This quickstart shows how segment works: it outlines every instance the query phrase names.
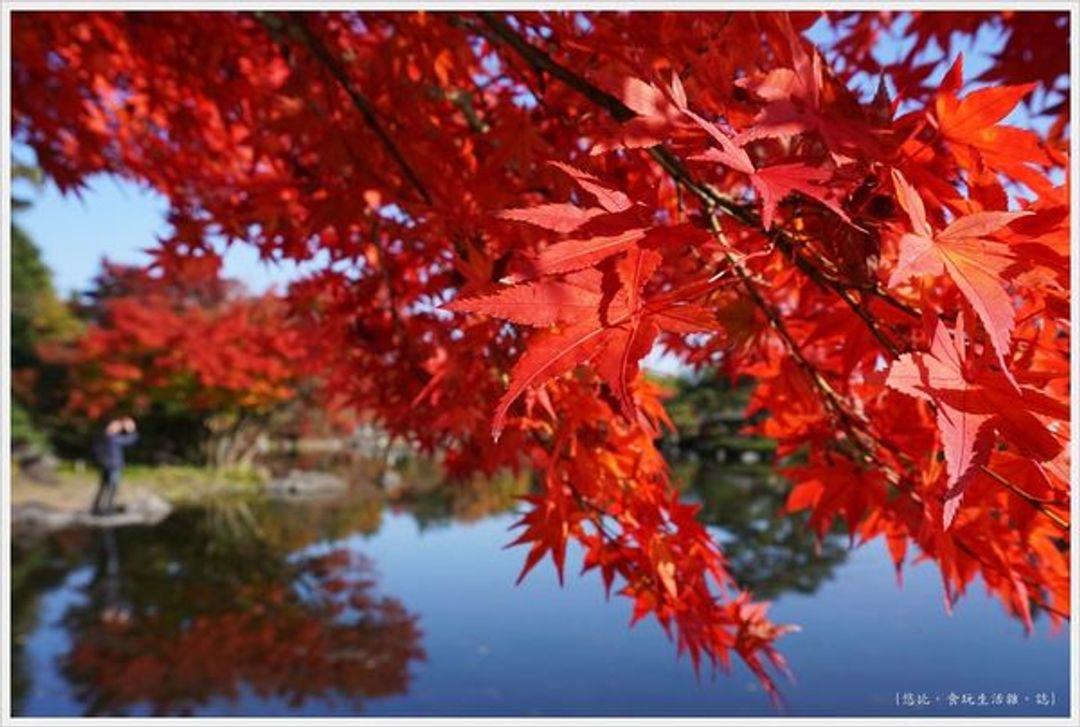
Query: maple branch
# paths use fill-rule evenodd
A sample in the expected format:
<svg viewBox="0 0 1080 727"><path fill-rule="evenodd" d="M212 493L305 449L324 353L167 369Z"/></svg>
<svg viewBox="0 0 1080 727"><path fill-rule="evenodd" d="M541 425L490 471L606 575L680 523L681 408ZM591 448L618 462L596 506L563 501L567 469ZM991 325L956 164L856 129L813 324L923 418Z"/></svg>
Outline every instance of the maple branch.
<svg viewBox="0 0 1080 727"><path fill-rule="evenodd" d="M410 183L428 205L434 204L431 196L401 151L379 121L375 107L363 94L348 75L338 58L334 56L307 24L301 13L291 12L286 16L274 12L257 11L252 13L257 21L269 31L279 45L284 45L279 39L283 31L302 42L316 59L328 70L346 93L358 111Z"/></svg>
<svg viewBox="0 0 1080 727"><path fill-rule="evenodd" d="M705 191L707 198L694 191L708 207L714 205L721 208L744 224L761 229L788 258L805 274L823 289L833 291L861 319L878 342L895 358L900 355L899 347L881 330L871 315L851 297L849 289L853 287L829 277L798 252L795 242L788 233L780 228L765 230L757 213L745 206L734 203L709 185L698 185L676 159L670 171L677 183L688 184L692 190L699 188ZM913 316L922 315L900 302L883 293L874 286L870 292L892 303ZM867 290L859 289L865 294Z"/></svg>
<svg viewBox="0 0 1080 727"><path fill-rule="evenodd" d="M848 290L842 287L838 287L834 290L848 306L864 323L875 338L890 354L894 358L898 358L901 353L899 347L881 331L876 322L865 309L852 299Z"/></svg>
<svg viewBox="0 0 1080 727"><path fill-rule="evenodd" d="M765 233L776 246L823 289L832 289L838 293L842 291L857 290L863 294L870 294L911 317L921 319L922 314L920 310L894 297L880 288L878 281L863 284L848 282L828 275L799 252L805 245L805 236L797 236L782 227L775 226ZM739 220L748 226L762 228L761 218L752 207L736 205L737 209L747 217ZM722 196L720 192L707 185L711 193Z"/></svg>
<svg viewBox="0 0 1080 727"><path fill-rule="evenodd" d="M755 304L767 317L771 325L782 339L795 362L817 389L827 410L850 440L869 460L884 467L872 449L863 442L860 433L874 442L880 442L879 438L870 430L866 421L849 410L845 401L824 378L819 371L801 352L801 348L787 329L780 317L756 287L751 276L731 254L725 251L725 256ZM728 247L726 237L713 211L707 210L710 229L724 248Z"/></svg>
<svg viewBox="0 0 1080 727"><path fill-rule="evenodd" d="M736 202L710 185L699 182L673 153L660 143L648 149L648 153L676 182L677 187L684 187L696 196L704 207L710 230L724 243L723 234L715 215L716 210L722 210L743 224L760 230L802 271L824 290L831 290L839 296L865 324L884 349L895 357L899 355L899 348L876 324L871 316L852 297L848 291L850 287L825 275L820 269L800 254L794 238L782 228L764 229L759 215L751 207ZM866 423L848 409L841 396L832 388L813 364L809 362L777 313L760 293L748 271L728 253L724 255L755 304L766 316L785 344L796 363L820 393L826 408L858 448L864 446L857 430L862 430L873 442L879 439L866 429ZM546 71L606 110L619 124L634 118L638 115L620 100L555 61L547 54L529 43L517 33L497 14L482 11L479 16L492 32L488 33L478 29L488 40L496 39L507 44L538 71ZM869 291L911 316L920 317L920 312L882 292L875 286Z"/></svg>
<svg viewBox="0 0 1080 727"><path fill-rule="evenodd" d="M1030 590L1037 590L1041 588L1040 584L1018 574L1011 573L1003 567L988 561L981 556L978 551L967 544L959 538L955 538L954 541L957 547L967 555L987 569L993 570L1011 579L1014 575L1020 578L1028 587L1034 587ZM1029 590L1028 599L1033 605L1057 616L1067 621L1071 621L1071 615L1048 604L1035 596Z"/></svg>
<svg viewBox="0 0 1080 727"><path fill-rule="evenodd" d="M1060 528L1068 532L1070 528L1068 521L1046 506L1067 506L1067 504L1056 500L1039 498L1025 491L985 465L981 465L980 470L1011 492L1026 501L1033 508L1051 520ZM895 455L908 461L911 466L910 458L898 447L887 439L867 430L866 434L874 443L889 450ZM865 446L856 437L854 440L869 461L875 461L874 452ZM914 495L914 491L904 489L899 483L890 480L890 484L906 492L910 495Z"/></svg>
<svg viewBox="0 0 1080 727"><path fill-rule="evenodd" d="M674 179L688 189L704 203L720 208L748 226L759 229L802 271L823 288L835 291L869 327L876 339L894 356L899 354L898 348L882 333L869 316L849 295L846 289L854 287L864 290L859 286L850 286L830 278L797 251L797 247L790 234L780 228L764 230L759 216L751 207L736 202L709 185L698 182L673 153L660 143L648 149L649 155ZM496 13L480 12L479 16L490 30L490 34L478 29L488 40L497 40L507 44L538 71L546 71L607 111L620 124L639 116L618 98L594 85L576 73L558 63L543 51L529 43L516 32ZM868 291L912 317L920 318L921 312L881 291L876 285Z"/></svg>
<svg viewBox="0 0 1080 727"><path fill-rule="evenodd" d="M497 13L479 11L478 15L490 30L490 34L478 29L487 39L500 41L508 45L536 70L540 72L547 72L607 111L620 124L634 119L638 114L615 96L594 85L576 73L559 64L546 53L529 43L508 25ZM648 149L649 154L670 174L681 181L698 196L702 198L713 196L706 188L697 184L674 155L664 147L658 144ZM722 196L715 201L739 206Z"/></svg>
<svg viewBox="0 0 1080 727"><path fill-rule="evenodd" d="M323 107L316 99L310 99L311 107L314 113L321 119L332 125L337 132L339 140L349 157L363 173L369 175L381 186L389 188L393 186L382 173L369 164L365 158L356 150L350 140L349 135L343 126L342 121L339 114L330 113L331 109ZM334 111L340 111L339 99L333 95L329 95L328 100Z"/></svg>
<svg viewBox="0 0 1080 727"><path fill-rule="evenodd" d="M1068 532L1069 528L1069 522L1045 506L1059 503L1055 501L1038 498L1025 491L988 467L984 465L979 468L984 473L1014 494L1022 498L1038 511L1050 519L1062 529Z"/></svg>
<svg viewBox="0 0 1080 727"><path fill-rule="evenodd" d="M1013 574L1000 565L987 560L974 548L969 545L958 536L954 536L953 541L957 548L977 562L985 569L992 570L1010 579L1015 575L1025 581L1026 585L1034 587L1033 591L1038 590L1039 584L1028 579L1019 574ZM1054 607L1029 593L1028 598L1033 605L1068 621L1072 620L1070 614ZM910 497L914 501L921 504L923 500L922 496L915 490L899 481L889 481L889 483Z"/></svg>
<svg viewBox="0 0 1080 727"><path fill-rule="evenodd" d="M921 311L881 290L876 282L871 286L850 285L832 278L799 253L796 241L789 232L779 227L765 230L759 215L752 207L738 203L709 185L697 181L674 154L660 143L648 149L649 155L675 180L677 188L684 187L695 195L703 204L710 228L723 244L723 232L714 213L722 210L743 224L759 230L769 238L783 254L822 289L833 291L861 319L878 342L894 357L900 356L900 349L879 327L871 316L849 293L852 288L879 298L891 306L913 318L921 318ZM848 410L840 396L805 357L778 314L762 296L748 271L730 253L725 253L727 260L757 307L764 313L787 347L793 359L822 395L826 407L834 416L857 448L873 460L875 454L859 436L861 430L872 442L883 443L883 439L867 429L864 421ZM539 72L547 72L607 111L620 124L635 118L638 114L613 95L595 86L579 75L556 62L547 54L524 39L496 14L482 11L478 16L490 30L476 29L486 38L506 43ZM991 476L1063 528L1069 528L1065 521L1034 498L994 473L983 468ZM1037 603L1043 608L1068 618L1048 605ZM914 495L913 491L893 482L902 490ZM894 446L890 450L902 455ZM964 545L964 551L973 552Z"/></svg>
<svg viewBox="0 0 1080 727"><path fill-rule="evenodd" d="M523 39L499 16L490 12L480 12L479 16L498 38L509 45L537 70L546 71L609 112L616 121L622 123L636 117L636 113L617 98L557 63L548 55ZM696 195L705 204L710 230L724 242L723 233L714 214L719 207L746 223L760 228L760 221L752 210L734 202L710 187L697 182L674 154L659 143L648 150L649 154L679 183ZM839 396L818 371L803 355L799 346L787 329L780 317L763 297L745 268L729 254L724 255L757 307L764 312L772 326L781 337L796 363L807 375L823 395L827 407L843 420L855 417L838 401ZM896 347L873 326L865 312L860 312L874 334L892 352L898 352ZM857 305L847 294L840 296L857 310ZM785 235L786 247L792 251L794 246ZM795 257L797 265L801 257Z"/></svg>
<svg viewBox="0 0 1080 727"><path fill-rule="evenodd" d="M477 12L478 16L498 39L508 45L536 70L546 72L583 95L591 101L608 110L620 124L637 117L636 113L615 96L597 87L578 75L554 61L549 55L529 43L508 25L498 14L491 12ZM490 34L484 34L491 40Z"/></svg>
<svg viewBox="0 0 1080 727"><path fill-rule="evenodd" d="M713 211L707 209L707 217L710 230L725 249L725 259L735 272L744 288L752 299L754 303L766 316L770 324L782 339L796 363L822 393L827 402L831 402L836 393L824 380L819 371L803 355L800 347L787 329L779 315L765 299L757 288L750 274L735 257L726 250L729 246L725 235Z"/></svg>
<svg viewBox="0 0 1080 727"><path fill-rule="evenodd" d="M612 543L619 543L619 536L611 532L606 526L602 518L609 515L604 509L587 499L572 482L565 482L575 500L582 509L588 512L589 521L596 527L598 532L602 538Z"/></svg>

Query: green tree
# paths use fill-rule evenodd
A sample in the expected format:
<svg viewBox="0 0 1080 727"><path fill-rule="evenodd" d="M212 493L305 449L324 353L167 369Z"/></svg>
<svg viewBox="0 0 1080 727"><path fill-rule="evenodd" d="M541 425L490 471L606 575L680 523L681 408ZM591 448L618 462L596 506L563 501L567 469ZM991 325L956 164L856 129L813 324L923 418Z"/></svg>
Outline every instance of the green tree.
<svg viewBox="0 0 1080 727"><path fill-rule="evenodd" d="M42 259L40 250L27 232L13 219L11 223L11 359L13 402L11 420L13 446L30 448L40 451L55 432L58 384L63 375L61 368L44 361L40 353L42 346L70 339L80 330L81 324L68 305L60 298L55 289L51 272ZM13 178L29 181L36 186L41 184L41 173L37 168L17 163L13 167ZM19 212L29 207L31 202L13 195L12 212Z"/></svg>

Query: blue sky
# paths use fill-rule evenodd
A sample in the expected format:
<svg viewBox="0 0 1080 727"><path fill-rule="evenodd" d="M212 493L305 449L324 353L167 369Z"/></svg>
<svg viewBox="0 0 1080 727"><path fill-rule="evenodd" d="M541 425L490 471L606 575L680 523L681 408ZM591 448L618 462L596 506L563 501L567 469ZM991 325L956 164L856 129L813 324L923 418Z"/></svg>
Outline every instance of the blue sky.
<svg viewBox="0 0 1080 727"><path fill-rule="evenodd" d="M58 290L64 295L85 290L99 270L103 258L127 264L146 264L151 260L144 251L168 232L166 200L155 192L119 178L99 176L92 179L80 197L73 195L64 196L49 182L39 191L23 181L15 184L15 194L33 202L32 208L19 214L18 221L41 248L45 262L53 272ZM224 256L224 275L242 280L252 291L261 291L273 286L283 286L303 273L295 265L261 261L252 247L235 244ZM969 78L981 72L988 63L986 54L1001 46L1002 39L995 32L982 32L969 47L960 49L965 52L965 73ZM890 38L884 38L874 52L878 60L886 63L894 61L908 48ZM820 22L809 30L808 37L816 43L827 41L829 32L827 24ZM15 158L21 161L33 161L33 152L25 146L15 145ZM858 79L872 93L878 79ZM935 49L927 49L927 53L941 53ZM944 64L937 75L944 75Z"/></svg>
<svg viewBox="0 0 1080 727"><path fill-rule="evenodd" d="M39 190L24 181L13 185L17 196L32 201L32 207L18 214L18 221L40 248L45 262L53 272L56 287L62 295L85 290L100 269L102 258L129 264L146 264L151 261L145 250L156 245L158 238L167 235L169 228L166 218L168 203L164 197L154 191L115 177L100 175L93 178L80 197L70 194L64 197L52 183L47 183ZM273 285L283 285L298 276L296 266L271 264L260 260L254 246L234 245L225 256L224 275L242 280L251 290L262 291ZM16 159L27 160L34 158L31 149L16 147Z"/></svg>

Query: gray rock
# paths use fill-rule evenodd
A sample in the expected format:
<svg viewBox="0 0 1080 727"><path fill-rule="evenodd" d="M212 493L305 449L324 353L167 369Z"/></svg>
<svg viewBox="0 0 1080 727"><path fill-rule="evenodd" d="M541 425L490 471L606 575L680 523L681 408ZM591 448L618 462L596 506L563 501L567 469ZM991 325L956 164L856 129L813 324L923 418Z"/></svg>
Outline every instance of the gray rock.
<svg viewBox="0 0 1080 727"><path fill-rule="evenodd" d="M393 493L401 490L404 483L402 475L398 471L391 469L387 469L380 475L380 484L383 489L389 493Z"/></svg>
<svg viewBox="0 0 1080 727"><path fill-rule="evenodd" d="M12 505L12 527L25 531L50 531L75 526L100 527L114 527L130 525L154 525L165 519L172 510L171 503L152 493L142 493L138 495L122 499L120 503L122 511L106 515L96 515L86 510L72 510L55 508L39 502L31 502Z"/></svg>
<svg viewBox="0 0 1080 727"><path fill-rule="evenodd" d="M329 473L314 471L291 470L287 475L270 481L265 487L266 494L272 497L286 498L305 497L324 497L341 495L347 488L346 482L340 477Z"/></svg>
<svg viewBox="0 0 1080 727"><path fill-rule="evenodd" d="M12 458L17 462L21 474L35 483L53 485L59 484L59 479L57 471L60 461L52 454L45 450L30 446L21 446L13 448Z"/></svg>

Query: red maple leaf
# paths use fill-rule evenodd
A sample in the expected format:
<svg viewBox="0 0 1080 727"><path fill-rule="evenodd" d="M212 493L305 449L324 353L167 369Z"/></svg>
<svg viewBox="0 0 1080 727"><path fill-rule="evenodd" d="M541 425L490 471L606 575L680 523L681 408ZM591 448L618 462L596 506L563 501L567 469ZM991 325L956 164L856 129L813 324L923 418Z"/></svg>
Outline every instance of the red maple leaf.
<svg viewBox="0 0 1080 727"><path fill-rule="evenodd" d="M625 417L636 421L636 408L630 387L636 378L640 359L648 354L660 330L682 333L708 331L716 326L712 313L670 293L648 300L642 297L641 290L660 262L660 254L636 246L615 264L618 288L612 292L601 271L590 268L573 273L560 280L545 280L505 287L490 295L457 300L447 305L447 309L502 317L526 325L545 328L554 324L560 324L534 336L513 369L509 387L496 408L492 428L495 438L501 433L509 407L524 391L589 361L616 395Z"/></svg>
<svg viewBox="0 0 1080 727"><path fill-rule="evenodd" d="M712 123L688 109L684 112L706 131L720 146L710 148L699 154L692 156L692 160L717 162L750 176L750 182L760 196L762 207L761 213L763 225L767 230L772 229L778 204L792 192L799 192L823 204L847 222L855 226L842 206L842 196L835 187L828 184L833 176L832 171L823 167L810 166L800 162L776 164L757 169L744 149Z"/></svg>
<svg viewBox="0 0 1080 727"><path fill-rule="evenodd" d="M1023 98L1030 94L1038 84L1034 83L1006 86L991 86L973 91L961 99L957 97L958 81L942 86L935 99L934 114L940 132L949 144L959 163L969 170L976 171L984 164L993 169L1004 173L1040 193L1050 188L1045 176L1028 165L1032 164L1043 165L1048 162L1047 154L1041 146L1038 135L1031 131L1001 124ZM949 74L954 79L962 78L963 58L960 54Z"/></svg>
<svg viewBox="0 0 1080 727"><path fill-rule="evenodd" d="M574 237L557 242L521 260L517 271L506 278L510 282L522 282L548 276L570 272L598 264L635 246L656 248L667 245L696 245L709 238L708 233L688 223L657 226L647 213L647 206L612 188L593 175L567 164L552 161L553 166L564 172L600 203L601 208L581 208L571 204L545 204L530 208L516 208L503 211L499 216L505 219L524 222L557 232L576 233Z"/></svg>
<svg viewBox="0 0 1080 727"><path fill-rule="evenodd" d="M936 420L944 451L948 474L948 488L945 495L944 524L946 528L951 524L972 475L987 462L996 432L1024 455L1038 461L1050 460L1062 451L1063 445L1038 416L1044 416L1062 420L1068 420L1069 406L1029 386L1014 387L1001 372L977 360L969 360L965 355L963 322L961 317L954 332L950 333L945 324L939 319L928 352L905 354L893 363L885 384L898 391L933 403L936 408Z"/></svg>
<svg viewBox="0 0 1080 727"><path fill-rule="evenodd" d="M758 140L772 138L787 140L796 135L814 132L823 140L837 163L845 163L860 155L878 155L880 150L872 128L860 119L833 107L834 99L844 99L848 106L855 105L847 89L829 74L816 48L807 53L801 37L796 34L789 21L785 19L780 22L791 58L791 67L782 67L741 79L736 83L766 103L753 123L736 137L735 142L742 146Z"/></svg>
<svg viewBox="0 0 1080 727"><path fill-rule="evenodd" d="M1008 245L985 239L991 234L1030 212L978 212L957 218L942 231L936 233L928 222L921 197L897 169L891 173L899 202L907 213L912 231L901 236L899 262L889 281L890 287L898 285L912 276L948 274L960 290L982 322L996 351L1003 370L1007 371L1006 358L1009 353L1015 313L1004 279L1005 271L1015 262Z"/></svg>

